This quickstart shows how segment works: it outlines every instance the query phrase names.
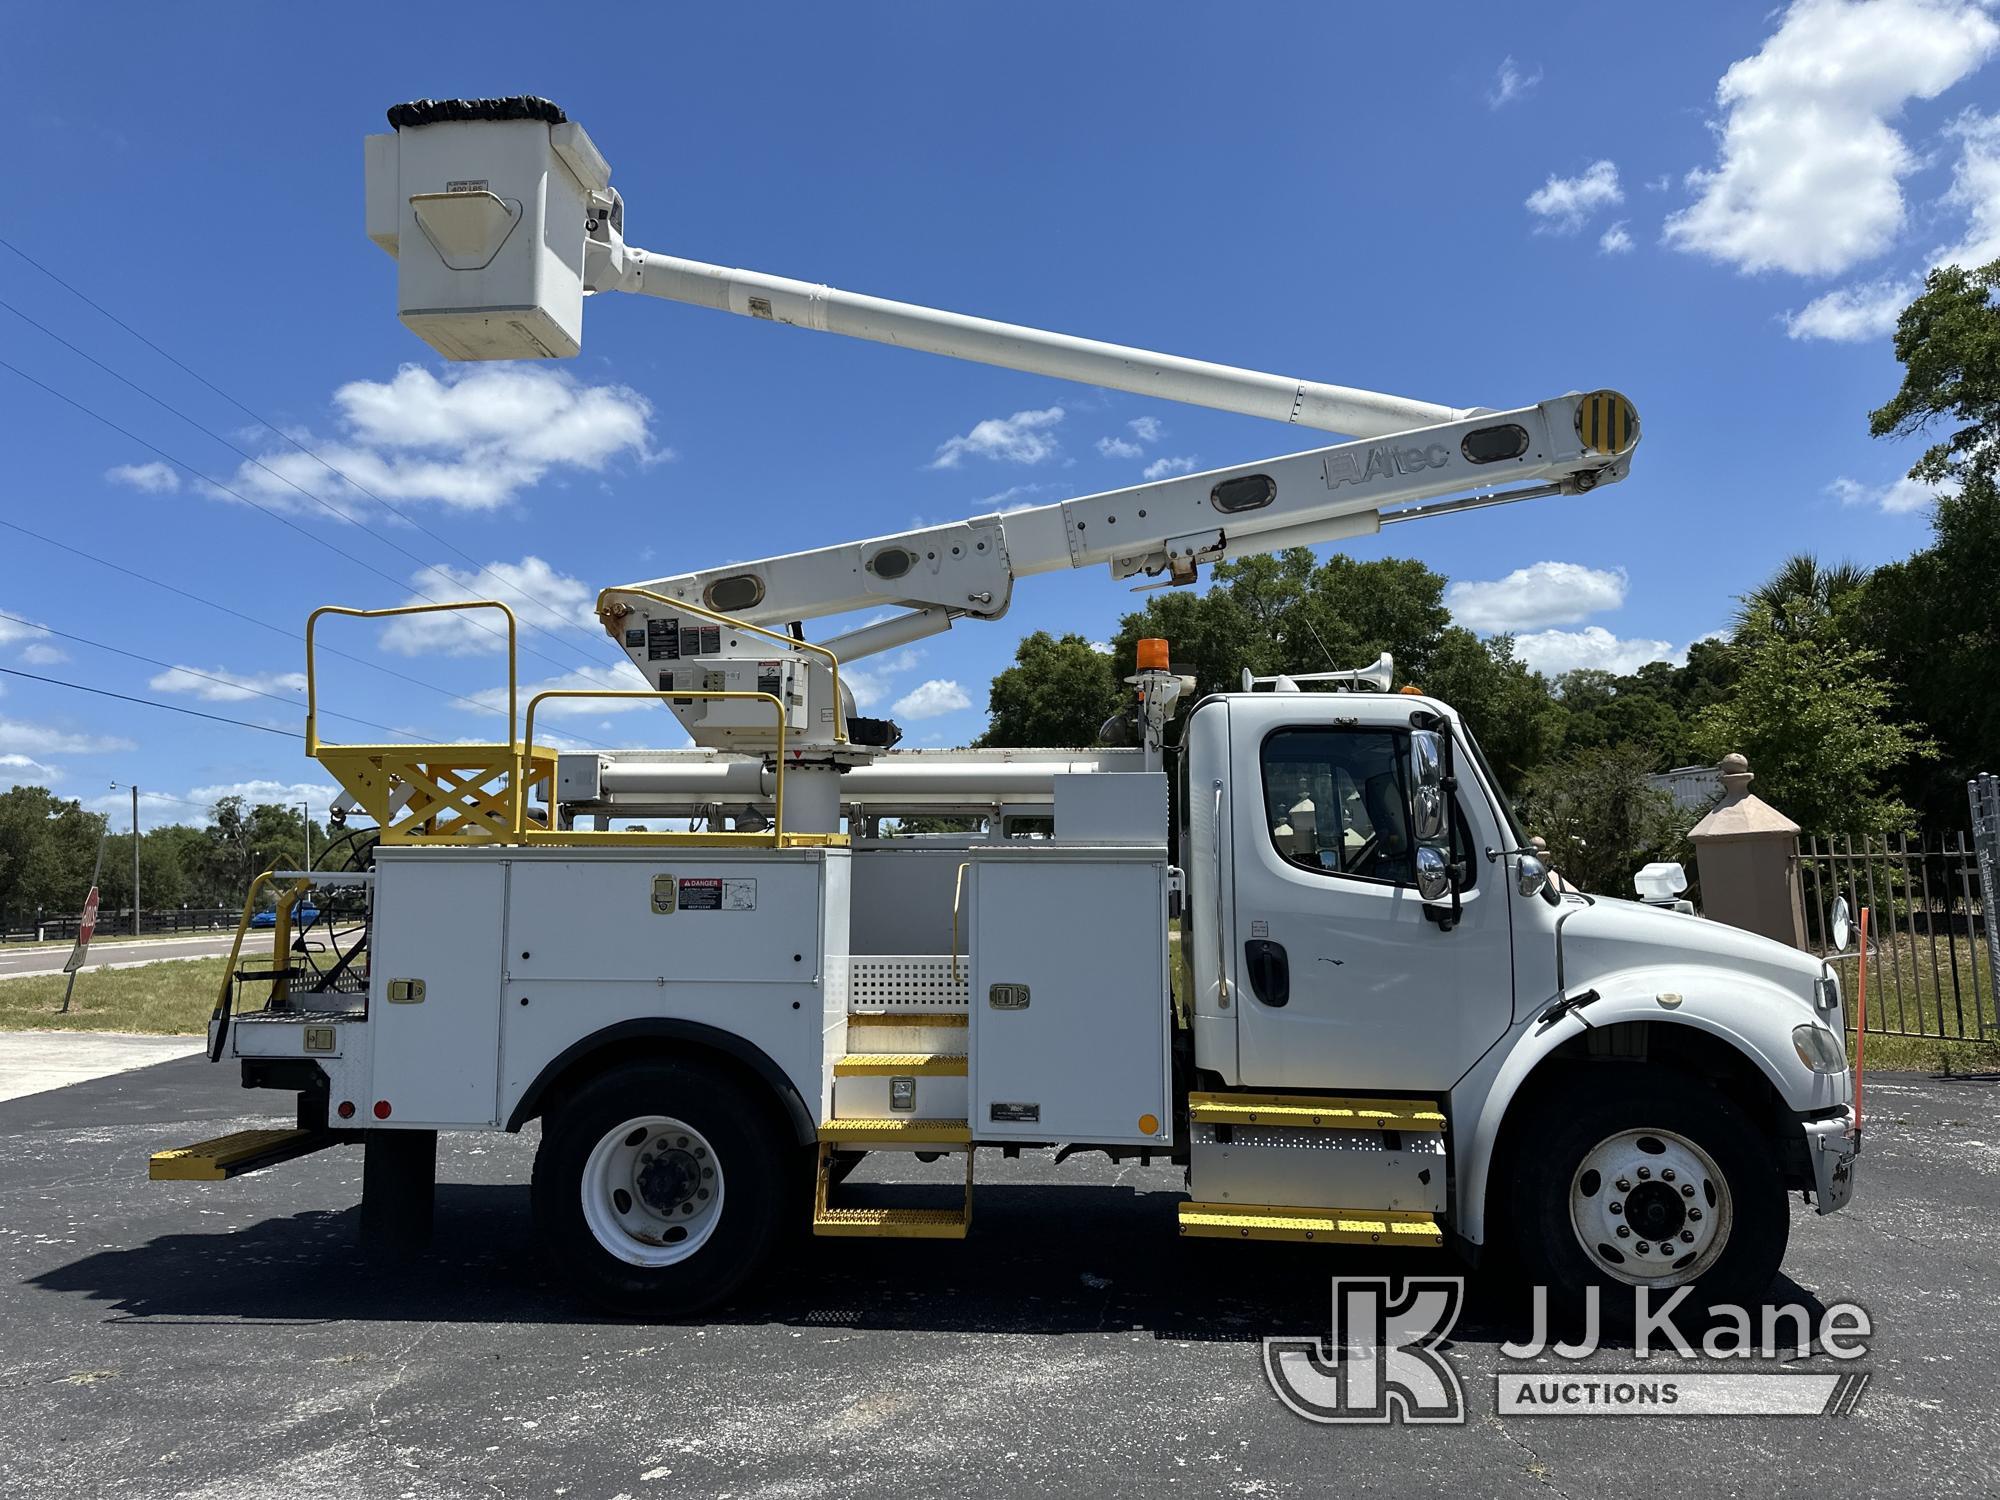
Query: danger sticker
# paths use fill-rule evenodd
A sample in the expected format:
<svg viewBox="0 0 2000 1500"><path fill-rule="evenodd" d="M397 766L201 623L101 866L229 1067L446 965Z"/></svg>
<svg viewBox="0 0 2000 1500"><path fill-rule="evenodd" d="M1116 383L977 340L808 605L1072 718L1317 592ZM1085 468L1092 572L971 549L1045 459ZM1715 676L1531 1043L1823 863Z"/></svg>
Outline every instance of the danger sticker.
<svg viewBox="0 0 2000 1500"><path fill-rule="evenodd" d="M732 879L684 877L678 881L678 908L682 911L742 911L755 910L757 906L757 881L753 879Z"/></svg>

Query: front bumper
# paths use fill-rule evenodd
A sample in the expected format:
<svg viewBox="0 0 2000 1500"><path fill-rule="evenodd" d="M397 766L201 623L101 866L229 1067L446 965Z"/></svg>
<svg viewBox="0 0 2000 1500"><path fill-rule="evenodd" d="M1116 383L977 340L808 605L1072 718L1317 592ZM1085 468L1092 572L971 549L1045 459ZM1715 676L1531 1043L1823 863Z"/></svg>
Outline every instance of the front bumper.
<svg viewBox="0 0 2000 1500"><path fill-rule="evenodd" d="M1821 1215L1832 1213L1845 1206L1851 1198L1854 1184L1854 1170L1860 1147L1859 1137L1854 1128L1851 1110L1843 1109L1839 1114L1803 1123L1814 1179L1814 1199L1817 1212Z"/></svg>

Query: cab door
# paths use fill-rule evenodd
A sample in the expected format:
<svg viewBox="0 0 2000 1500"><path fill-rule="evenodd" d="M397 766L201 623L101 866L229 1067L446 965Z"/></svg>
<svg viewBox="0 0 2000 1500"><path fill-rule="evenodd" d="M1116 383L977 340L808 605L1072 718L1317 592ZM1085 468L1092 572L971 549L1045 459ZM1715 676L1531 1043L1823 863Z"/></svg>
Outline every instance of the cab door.
<svg viewBox="0 0 2000 1500"><path fill-rule="evenodd" d="M1229 842L1232 858L1230 964L1237 1006L1238 1077L1242 1086L1440 1092L1454 1084L1509 1026L1513 1001L1510 917L1501 864L1487 862L1483 850L1506 847L1476 791L1476 778L1462 774L1457 817L1459 863L1471 885L1461 891L1459 919L1447 929L1418 897L1409 812L1409 715L1436 709L1423 699L1316 694L1275 694L1231 699Z"/></svg>

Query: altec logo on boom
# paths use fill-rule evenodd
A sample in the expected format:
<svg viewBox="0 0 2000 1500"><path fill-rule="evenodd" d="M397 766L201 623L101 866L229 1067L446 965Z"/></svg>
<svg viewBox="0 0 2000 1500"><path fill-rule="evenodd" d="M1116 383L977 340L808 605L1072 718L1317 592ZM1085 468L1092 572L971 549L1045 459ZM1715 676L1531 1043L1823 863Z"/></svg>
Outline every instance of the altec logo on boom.
<svg viewBox="0 0 2000 1500"><path fill-rule="evenodd" d="M1706 1331L1693 1343L1673 1320L1692 1291L1684 1287L1656 1303L1647 1288L1635 1288L1630 1357L1643 1362L1661 1354L1684 1362L1667 1369L1585 1370L1573 1365L1600 1352L1601 1307L1595 1287L1586 1292L1584 1336L1572 1344L1554 1339L1549 1331L1547 1288L1536 1287L1531 1338L1497 1346L1504 1363L1495 1377L1495 1410L1501 1415L1845 1416L1853 1411L1869 1381L1869 1372L1782 1368L1817 1354L1845 1363L1864 1357L1872 1323L1864 1308L1838 1303L1812 1313L1801 1305L1714 1308ZM1265 1374L1279 1398L1294 1413L1318 1424L1463 1424L1467 1407L1458 1373L1442 1352L1464 1304L1464 1279L1455 1277L1334 1278L1331 1338L1267 1338L1262 1352Z"/></svg>
<svg viewBox="0 0 2000 1500"><path fill-rule="evenodd" d="M1376 479L1417 474L1427 470L1447 468L1451 460L1451 450L1444 444L1435 442L1425 446L1399 447L1393 444L1381 444L1369 449L1365 461L1360 454L1347 449L1328 454L1324 464L1326 486L1333 491L1346 484L1360 484Z"/></svg>

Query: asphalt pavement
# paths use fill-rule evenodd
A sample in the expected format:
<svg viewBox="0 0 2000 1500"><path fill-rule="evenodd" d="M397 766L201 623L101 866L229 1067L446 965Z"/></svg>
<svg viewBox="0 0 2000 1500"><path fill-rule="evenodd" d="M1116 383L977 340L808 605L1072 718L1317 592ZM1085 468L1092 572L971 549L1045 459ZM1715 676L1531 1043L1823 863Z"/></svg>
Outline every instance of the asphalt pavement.
<svg viewBox="0 0 2000 1500"><path fill-rule="evenodd" d="M1133 1494L1585 1496L1990 1495L2000 1490L1995 1231L2000 1229L2000 1081L1877 1076L1868 1087L1871 1122L1854 1205L1826 1220L1796 1209L1787 1279L1773 1294L1808 1310L1852 1298L1875 1320L1860 1404L1845 1418L1499 1417L1494 1403L1500 1341L1527 1331L1523 1293L1495 1272L1474 1273L1448 1355L1467 1392L1463 1426L1315 1426L1281 1407L1260 1371L1263 1337L1326 1333L1330 1276L1408 1271L1409 1260L1314 1247L1179 1241L1173 1233L1177 1172L1085 1158L980 1159L975 1225L967 1242L817 1241L732 1305L688 1325L650 1326L597 1318L547 1277L530 1242L526 1189L534 1135L443 1138L435 1250L410 1262L371 1261L355 1249L360 1150L342 1147L222 1185L147 1182L148 1151L269 1120L276 1097L240 1091L231 1072L191 1058L0 1103L0 1494L87 1497L546 1497ZM1630 1352L1612 1349L1596 1366L1629 1370Z"/></svg>
<svg viewBox="0 0 2000 1500"><path fill-rule="evenodd" d="M230 951L234 932L213 935L94 944L87 954L85 968L124 968L162 961L224 956ZM71 946L38 945L30 947L0 947L0 979L62 973Z"/></svg>

